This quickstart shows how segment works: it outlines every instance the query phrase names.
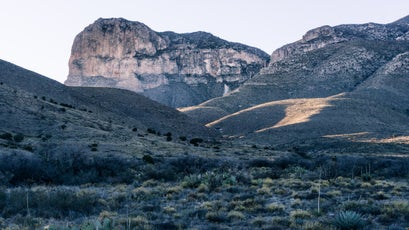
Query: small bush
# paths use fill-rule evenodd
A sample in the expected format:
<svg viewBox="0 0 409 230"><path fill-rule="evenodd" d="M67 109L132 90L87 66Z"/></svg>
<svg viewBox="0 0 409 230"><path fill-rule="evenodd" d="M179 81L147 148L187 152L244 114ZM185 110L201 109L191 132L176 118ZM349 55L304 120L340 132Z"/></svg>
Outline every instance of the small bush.
<svg viewBox="0 0 409 230"><path fill-rule="evenodd" d="M16 134L13 138L15 142L22 142L24 139L24 135L20 133L18 134Z"/></svg>
<svg viewBox="0 0 409 230"><path fill-rule="evenodd" d="M156 130L152 128L148 128L147 131L148 133L153 134L157 134Z"/></svg>
<svg viewBox="0 0 409 230"><path fill-rule="evenodd" d="M178 138L182 141L186 141L188 139L184 136L181 136Z"/></svg>
<svg viewBox="0 0 409 230"><path fill-rule="evenodd" d="M194 146L198 146L200 142L201 144L203 141L203 139L199 138L194 138L190 140L190 144L193 144Z"/></svg>
<svg viewBox="0 0 409 230"><path fill-rule="evenodd" d="M154 162L153 158L149 155L144 155L142 159L147 163L152 164L154 164Z"/></svg>
<svg viewBox="0 0 409 230"><path fill-rule="evenodd" d="M334 221L333 219L333 224L337 227L342 230L354 230L361 229L363 228L365 224L365 220L364 220L362 215L353 211L343 211L336 215Z"/></svg>
<svg viewBox="0 0 409 230"><path fill-rule="evenodd" d="M213 222L219 223L222 222L226 222L228 220L227 216L223 213L219 212L208 212L205 217L208 221Z"/></svg>
<svg viewBox="0 0 409 230"><path fill-rule="evenodd" d="M13 137L14 136L10 133L4 133L0 135L0 138L6 140L12 141Z"/></svg>
<svg viewBox="0 0 409 230"><path fill-rule="evenodd" d="M308 219L312 217L312 215L307 211L299 209L293 211L291 211L290 215L292 218L299 219L297 218L302 219Z"/></svg>

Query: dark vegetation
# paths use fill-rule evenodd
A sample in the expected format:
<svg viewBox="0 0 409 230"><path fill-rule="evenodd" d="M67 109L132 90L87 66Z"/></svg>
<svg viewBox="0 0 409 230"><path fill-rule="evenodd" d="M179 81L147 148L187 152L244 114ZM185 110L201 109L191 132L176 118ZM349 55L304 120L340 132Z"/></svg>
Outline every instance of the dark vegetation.
<svg viewBox="0 0 409 230"><path fill-rule="evenodd" d="M403 227L409 227L403 222L395 222L393 218L409 220L409 204L398 199L406 193L404 186L384 181L384 177L394 181L406 180L409 170L409 159L389 156L364 156L315 154L290 152L282 153L255 146L250 146L242 151L253 156L235 158L215 155L204 157L194 154L173 153L171 157L157 154L145 154L142 158L117 154L103 154L92 149L100 146L96 143L90 143L86 148L68 149L46 146L35 153L18 150L3 152L0 156L0 175L2 182L0 193L0 209L2 218L20 218L26 226L38 225L51 218L62 221L80 220L85 216L90 218L94 216L100 222L107 218L112 228L126 226L127 221L131 221L132 228L149 228L163 225L164 220L168 220L167 224L187 228L194 226L237 226L249 228L266 228L273 225L278 229L297 229L313 226L317 229L327 229L332 226L358 226L360 230L364 223L375 228L393 223ZM14 134L1 134L2 139L14 143ZM322 199L320 209L317 213L317 199ZM209 147L194 148L200 152ZM278 198L275 202L268 201L272 197ZM339 214L333 217L327 215L334 212ZM88 221L81 220L79 226ZM183 204L182 199L187 199L187 203ZM269 156L262 156L265 151ZM339 210L348 211L340 214ZM369 202L364 206L361 202Z"/></svg>

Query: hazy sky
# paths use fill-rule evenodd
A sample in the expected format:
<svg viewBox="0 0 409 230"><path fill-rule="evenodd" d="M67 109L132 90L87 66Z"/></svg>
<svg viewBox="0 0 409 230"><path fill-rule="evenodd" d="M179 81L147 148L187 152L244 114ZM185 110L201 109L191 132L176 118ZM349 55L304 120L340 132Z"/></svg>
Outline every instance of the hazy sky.
<svg viewBox="0 0 409 230"><path fill-rule="evenodd" d="M74 37L87 26L99 18L120 17L135 21L140 21L156 31L192 32L202 30L230 41L238 42L257 47L270 54L278 47L300 39L304 33L310 29L323 25L332 25L373 22L380 23L388 23L409 15L409 2L405 0L344 0L340 1L322 0L0 0L1 5L0 12L0 58L62 82L66 79L68 72L68 62Z"/></svg>

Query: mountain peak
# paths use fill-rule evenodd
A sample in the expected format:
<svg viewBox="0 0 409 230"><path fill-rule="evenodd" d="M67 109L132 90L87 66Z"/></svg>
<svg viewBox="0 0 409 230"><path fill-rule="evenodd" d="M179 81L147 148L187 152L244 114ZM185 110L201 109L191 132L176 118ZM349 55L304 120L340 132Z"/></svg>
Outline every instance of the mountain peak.
<svg viewBox="0 0 409 230"><path fill-rule="evenodd" d="M73 86L84 86L121 88L142 93L152 99L173 107L179 107L193 105L215 97L222 96L225 88L234 89L257 73L262 68L266 66L270 56L259 49L241 44L227 41L204 31L180 34L172 32L155 32L143 23L130 21L122 18L100 18L90 25L75 38L69 63L69 75L65 84Z"/></svg>

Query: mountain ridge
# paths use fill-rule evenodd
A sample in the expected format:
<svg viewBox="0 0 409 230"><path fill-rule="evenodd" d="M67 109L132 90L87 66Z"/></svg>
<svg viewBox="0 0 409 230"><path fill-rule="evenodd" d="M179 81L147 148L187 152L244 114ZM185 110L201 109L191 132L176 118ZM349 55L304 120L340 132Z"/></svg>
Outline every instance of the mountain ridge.
<svg viewBox="0 0 409 230"><path fill-rule="evenodd" d="M327 137L346 136L352 133L366 133L365 137L359 135L347 141L355 151L357 142L367 147L372 137L374 142L398 136L408 139L407 126L409 119L407 111L409 87L407 53L409 49L409 40L407 36L409 29L409 24L403 24L399 23L383 24L368 23L359 25L324 26L308 31L301 40L285 45L272 53L270 64L236 90L223 97L215 98L195 106L181 109L181 111L209 127L216 128L223 135L232 139L257 143L275 143L279 145L305 145L311 148L321 148L318 146L335 146L327 143L336 143L345 150L347 145L339 138L332 139ZM404 147L398 151L408 151Z"/></svg>

